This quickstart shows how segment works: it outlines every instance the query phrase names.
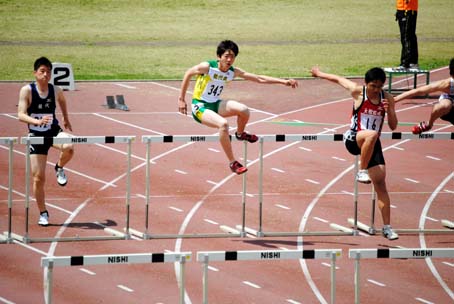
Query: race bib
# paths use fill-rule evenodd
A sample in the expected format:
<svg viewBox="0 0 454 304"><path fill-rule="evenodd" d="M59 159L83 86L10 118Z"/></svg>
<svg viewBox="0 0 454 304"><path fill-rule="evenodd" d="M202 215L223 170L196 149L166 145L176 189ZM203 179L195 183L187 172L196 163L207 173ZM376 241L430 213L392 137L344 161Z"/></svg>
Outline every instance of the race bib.
<svg viewBox="0 0 454 304"><path fill-rule="evenodd" d="M51 126L53 121L49 122L51 123L40 125L35 125L29 124L29 129L34 131L41 132L47 131L51 129ZM35 114L37 113L32 113L30 116L34 118L39 120L43 118L45 116L54 116L50 113L41 113Z"/></svg>

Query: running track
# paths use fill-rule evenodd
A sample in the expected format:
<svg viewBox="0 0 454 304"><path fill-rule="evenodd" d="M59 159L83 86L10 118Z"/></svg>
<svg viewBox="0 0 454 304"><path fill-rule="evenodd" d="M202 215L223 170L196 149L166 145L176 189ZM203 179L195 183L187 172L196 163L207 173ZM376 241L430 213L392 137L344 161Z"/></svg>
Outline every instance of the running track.
<svg viewBox="0 0 454 304"><path fill-rule="evenodd" d="M202 267L195 260L196 251L228 250L305 249L343 249L343 257L337 260L336 303L354 302L353 260L348 259L348 248L454 247L453 235L401 235L398 241L388 241L380 235L370 236L361 234L357 236L333 236L164 239L116 241L0 244L0 303L44 303L43 281L46 274L40 266L40 257L49 256L187 251L193 252L193 261L186 264L186 303L202 303ZM301 143L265 143L263 228L265 232L294 231L328 231L330 222L349 227L346 219L353 216L353 159L339 142L305 142ZM221 233L220 225L234 227L241 223L241 202L242 178L230 174L223 154L218 143L152 144L150 232L156 234ZM145 145L140 142L141 135L214 134L215 130L194 123L191 117L185 117L175 112L180 81L126 83L110 82L77 82L77 90L66 92L73 130L76 135L134 135L138 137L133 145L130 228L143 232L145 217ZM105 236L104 226L122 231L125 226L125 195L126 145L76 145L76 155L67 168L69 183L64 189L56 185L52 167L57 157L55 150L50 154L46 190L51 226L43 229L36 224L38 213L32 200L30 212L30 237L79 236ZM440 219L454 219L453 202L454 191L452 143L448 141L407 141L383 141L388 171L387 182L392 202L392 223L395 228L441 228ZM346 129L352 101L343 89L323 80L300 80L300 87L295 90L279 86L266 86L240 81L232 83L224 97L239 100L253 109L248 130L260 134L319 133L342 133ZM294 261L219 262L210 264L209 281L209 303L330 303L330 269L323 260ZM177 268L171 264L59 267L54 270L53 303L178 303ZM383 260L361 261L361 300L365 303L452 303L454 299L454 259L412 260ZM17 97L22 83L0 83L2 106L0 136L24 136L26 127L17 121ZM24 234L24 146L16 144L14 154L13 233ZM248 145L249 171L247 181L246 227L258 229L258 145ZM413 99L397 105L398 117L401 123L412 123L427 119L433 99ZM0 146L0 229L7 230L7 148ZM370 222L370 186L360 185L359 221ZM131 111L108 110L105 106L105 95L123 94ZM454 132L452 125L439 120L434 131ZM431 81L447 77L448 71L444 68L431 73ZM238 158L242 155L242 144L236 142L232 145ZM279 125L279 121L309 123L301 126ZM377 210L376 227L381 228L381 217ZM410 127L404 124L396 131L407 132ZM396 85L407 85L406 80L398 79Z"/></svg>

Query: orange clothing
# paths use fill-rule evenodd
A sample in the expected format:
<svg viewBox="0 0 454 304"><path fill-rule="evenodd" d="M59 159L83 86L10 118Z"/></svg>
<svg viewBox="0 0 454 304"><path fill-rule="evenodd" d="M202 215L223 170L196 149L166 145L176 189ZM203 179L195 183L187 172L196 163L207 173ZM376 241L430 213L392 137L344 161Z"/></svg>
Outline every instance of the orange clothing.
<svg viewBox="0 0 454 304"><path fill-rule="evenodd" d="M396 0L396 6L397 10L410 11L417 11L418 9L418 0Z"/></svg>

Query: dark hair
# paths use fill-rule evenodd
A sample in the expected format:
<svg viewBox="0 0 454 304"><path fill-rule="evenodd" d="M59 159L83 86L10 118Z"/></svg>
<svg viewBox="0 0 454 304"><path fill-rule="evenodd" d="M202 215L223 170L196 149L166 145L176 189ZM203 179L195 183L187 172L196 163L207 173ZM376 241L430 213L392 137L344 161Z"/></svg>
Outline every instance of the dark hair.
<svg viewBox="0 0 454 304"><path fill-rule="evenodd" d="M52 70L52 64L50 60L48 58L44 57L39 57L41 58L36 59L34 63L34 71L37 71L41 65L42 67L43 65L47 67L51 70Z"/></svg>
<svg viewBox="0 0 454 304"><path fill-rule="evenodd" d="M217 54L220 58L226 51L230 50L237 56L239 53L239 49L238 45L234 42L230 40L225 40L220 42L217 48Z"/></svg>
<svg viewBox="0 0 454 304"><path fill-rule="evenodd" d="M451 77L452 76L454 76L454 59L453 57L450 61L449 68Z"/></svg>
<svg viewBox="0 0 454 304"><path fill-rule="evenodd" d="M383 83L385 83L386 79L386 75L383 69L378 67L374 67L367 71L365 75L365 80L366 84L373 81L378 80L379 80Z"/></svg>

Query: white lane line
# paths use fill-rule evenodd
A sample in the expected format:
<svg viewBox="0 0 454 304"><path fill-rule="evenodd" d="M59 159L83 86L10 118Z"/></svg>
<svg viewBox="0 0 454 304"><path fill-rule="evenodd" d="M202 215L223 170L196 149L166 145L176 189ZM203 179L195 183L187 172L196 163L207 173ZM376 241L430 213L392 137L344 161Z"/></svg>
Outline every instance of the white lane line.
<svg viewBox="0 0 454 304"><path fill-rule="evenodd" d="M219 272L219 269L216 268L212 266L208 266L208 269L215 272Z"/></svg>
<svg viewBox="0 0 454 304"><path fill-rule="evenodd" d="M443 190L448 193L454 193L454 191L453 191L447 189Z"/></svg>
<svg viewBox="0 0 454 304"><path fill-rule="evenodd" d="M204 219L205 222L206 220L206 222L214 225L218 225L220 224L212 220L208 219Z"/></svg>
<svg viewBox="0 0 454 304"><path fill-rule="evenodd" d="M295 304L301 304L301 302L296 301L292 299L288 299L286 300L288 303Z"/></svg>
<svg viewBox="0 0 454 304"><path fill-rule="evenodd" d="M433 160L438 160L436 161L442 160L440 158L428 155L425 157Z"/></svg>
<svg viewBox="0 0 454 304"><path fill-rule="evenodd" d="M177 173L184 175L187 175L188 173L184 171L176 169L174 171Z"/></svg>
<svg viewBox="0 0 454 304"><path fill-rule="evenodd" d="M329 221L318 217L313 217L313 219L314 219L321 222L325 223L329 223Z"/></svg>
<svg viewBox="0 0 454 304"><path fill-rule="evenodd" d="M170 206L168 208L178 212L183 212L183 210L176 207Z"/></svg>
<svg viewBox="0 0 454 304"><path fill-rule="evenodd" d="M331 265L330 263L323 262L320 264L326 267L329 267L330 269ZM335 268L336 270L340 269L337 265Z"/></svg>
<svg viewBox="0 0 454 304"><path fill-rule="evenodd" d="M255 196L252 194L246 193L246 196L251 197L251 198ZM241 196L243 193L244 192L240 192Z"/></svg>
<svg viewBox="0 0 454 304"><path fill-rule="evenodd" d="M390 207L390 208L397 209L397 206L391 204Z"/></svg>
<svg viewBox="0 0 454 304"><path fill-rule="evenodd" d="M407 178L403 178L406 180L413 183L421 183L418 181L413 179Z"/></svg>
<svg viewBox="0 0 454 304"><path fill-rule="evenodd" d="M220 150L219 150L212 148L208 148L208 150L216 153L220 153Z"/></svg>
<svg viewBox="0 0 454 304"><path fill-rule="evenodd" d="M284 205L280 204L275 204L276 207L287 210L288 210L292 209Z"/></svg>
<svg viewBox="0 0 454 304"><path fill-rule="evenodd" d="M426 216L425 218L430 221L437 222L439 222L439 220L437 220L437 219Z"/></svg>
<svg viewBox="0 0 454 304"><path fill-rule="evenodd" d="M414 299L416 300L423 303L428 304L434 304L434 303L429 301L422 298L417 297L417 298Z"/></svg>
<svg viewBox="0 0 454 304"><path fill-rule="evenodd" d="M333 159L345 162L346 160L347 159L339 158L341 157L332 156Z"/></svg>
<svg viewBox="0 0 454 304"><path fill-rule="evenodd" d="M97 274L96 273L91 271L84 268L80 268L79 270L83 272L93 276Z"/></svg>
<svg viewBox="0 0 454 304"><path fill-rule="evenodd" d="M258 285L248 281L243 281L242 283L246 285L250 286L257 289L258 289L262 288Z"/></svg>
<svg viewBox="0 0 454 304"><path fill-rule="evenodd" d="M404 151L405 149L400 147L394 146L390 148L394 149L399 150L401 151Z"/></svg>
<svg viewBox="0 0 454 304"><path fill-rule="evenodd" d="M206 182L210 184L214 185L218 184L215 182L210 180L206 180Z"/></svg>
<svg viewBox="0 0 454 304"><path fill-rule="evenodd" d="M316 185L320 184L320 182L310 179L305 179L306 181L313 184L318 184Z"/></svg>
<svg viewBox="0 0 454 304"><path fill-rule="evenodd" d="M343 190L341 192L345 194L354 196L354 193L352 192L347 191Z"/></svg>
<svg viewBox="0 0 454 304"><path fill-rule="evenodd" d="M0 302L7 304L15 304L15 302L12 302L2 297L0 297Z"/></svg>
<svg viewBox="0 0 454 304"><path fill-rule="evenodd" d="M136 89L136 87L120 83L115 83L113 84L124 88L132 89Z"/></svg>
<svg viewBox="0 0 454 304"><path fill-rule="evenodd" d="M444 261L441 263L451 267L454 267L454 263L450 263L448 262Z"/></svg>
<svg viewBox="0 0 454 304"><path fill-rule="evenodd" d="M310 152L313 151L311 149L303 147L299 147L299 149Z"/></svg>
<svg viewBox="0 0 454 304"><path fill-rule="evenodd" d="M367 281L371 283L381 287L385 287L386 285L377 281L371 279L367 279Z"/></svg>
<svg viewBox="0 0 454 304"><path fill-rule="evenodd" d="M123 285L117 285L117 287L125 291L130 292L134 292L134 290Z"/></svg>
<svg viewBox="0 0 454 304"><path fill-rule="evenodd" d="M272 167L274 168L271 168L271 170L281 173L285 173L285 171L277 168Z"/></svg>

